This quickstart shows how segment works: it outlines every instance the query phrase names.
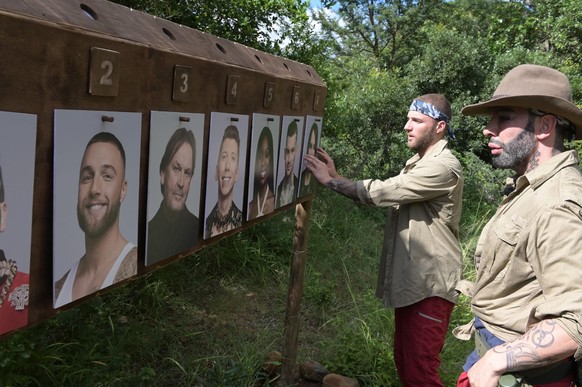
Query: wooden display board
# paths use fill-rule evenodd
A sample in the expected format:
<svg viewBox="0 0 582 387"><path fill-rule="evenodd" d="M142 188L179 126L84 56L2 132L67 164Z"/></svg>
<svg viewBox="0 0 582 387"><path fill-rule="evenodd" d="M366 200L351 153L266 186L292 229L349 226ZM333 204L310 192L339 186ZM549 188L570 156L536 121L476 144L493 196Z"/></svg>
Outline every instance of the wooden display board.
<svg viewBox="0 0 582 387"><path fill-rule="evenodd" d="M54 294L55 278L65 270L60 255L79 259L84 252L72 249L79 227L74 218L78 173L84 148L92 135L101 130L117 134L126 151L127 195L121 206L121 228L126 238L137 245L138 258L137 277L191 253L312 197L311 193L268 213L249 217L247 212L253 195L252 175L259 158L255 158L261 126L270 126L278 156L273 169L277 171L285 152L283 123L298 118L301 123L301 135L297 137L297 160L301 160L306 122L317 123L321 136L326 87L319 75L309 66L272 55L103 0L3 0L0 4L0 112L25 114L36 122L32 211L30 245L28 326L58 313ZM195 240L184 250L163 259L152 259L146 264L147 225L153 210L148 210L148 200L158 200L152 190L159 190L158 160L150 160L150 150L157 159L163 151L155 141L167 142L170 134L154 132L167 123L173 131L183 127L193 132L196 138L194 172L188 172L195 185L190 185L189 209L200 221ZM218 150L208 146L215 126L224 129L223 120L238 128L241 140L239 168L242 173L237 182L241 186L240 209L243 213L240 227L209 237L204 236L204 221L210 210L206 195L218 158ZM0 142L10 141L13 137L3 128L0 114ZM17 166L0 155L3 171ZM71 175L75 184L66 181ZM70 303L74 306L86 298Z"/></svg>

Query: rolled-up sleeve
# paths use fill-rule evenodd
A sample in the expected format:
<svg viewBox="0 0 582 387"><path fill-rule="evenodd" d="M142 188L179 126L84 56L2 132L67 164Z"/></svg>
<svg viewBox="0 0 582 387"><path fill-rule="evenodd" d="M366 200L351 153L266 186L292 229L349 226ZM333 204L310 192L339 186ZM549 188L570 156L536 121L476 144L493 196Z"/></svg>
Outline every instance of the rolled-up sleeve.
<svg viewBox="0 0 582 387"><path fill-rule="evenodd" d="M368 205L381 206L390 206L429 200L441 196L449 194L452 188L456 185L459 178L449 167L439 162L431 163L420 163L415 166L405 173L385 180L377 180L371 179L356 181L356 188L358 197L361 202Z"/></svg>
<svg viewBox="0 0 582 387"><path fill-rule="evenodd" d="M549 208L541 214L534 232L530 236L528 256L536 277L539 281L544 296L543 301L531 311L530 324L548 318L553 318L582 348L582 209L576 204L564 204L552 208Z"/></svg>

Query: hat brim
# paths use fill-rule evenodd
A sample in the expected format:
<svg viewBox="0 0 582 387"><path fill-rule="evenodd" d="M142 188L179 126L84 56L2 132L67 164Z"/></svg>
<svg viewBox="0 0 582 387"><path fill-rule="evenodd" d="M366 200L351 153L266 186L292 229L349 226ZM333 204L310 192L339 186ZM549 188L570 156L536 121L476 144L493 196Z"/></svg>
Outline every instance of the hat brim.
<svg viewBox="0 0 582 387"><path fill-rule="evenodd" d="M493 108L500 107L515 107L532 108L560 116L567 119L575 126L576 132L576 140L582 139L582 110L572 103L564 99L550 96L528 95L510 96L495 97L487 101L466 106L461 111L463 115L490 115Z"/></svg>

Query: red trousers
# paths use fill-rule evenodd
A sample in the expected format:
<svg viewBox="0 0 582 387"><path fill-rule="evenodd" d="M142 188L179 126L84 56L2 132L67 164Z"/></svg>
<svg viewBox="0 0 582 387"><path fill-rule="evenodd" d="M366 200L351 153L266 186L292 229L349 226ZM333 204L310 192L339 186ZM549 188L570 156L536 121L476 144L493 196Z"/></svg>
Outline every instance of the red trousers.
<svg viewBox="0 0 582 387"><path fill-rule="evenodd" d="M404 387L421 386L425 387L436 386L444 386L438 371L441 361L440 357L454 304L440 297L430 297L419 302L405 307L395 309L394 358L400 380Z"/></svg>

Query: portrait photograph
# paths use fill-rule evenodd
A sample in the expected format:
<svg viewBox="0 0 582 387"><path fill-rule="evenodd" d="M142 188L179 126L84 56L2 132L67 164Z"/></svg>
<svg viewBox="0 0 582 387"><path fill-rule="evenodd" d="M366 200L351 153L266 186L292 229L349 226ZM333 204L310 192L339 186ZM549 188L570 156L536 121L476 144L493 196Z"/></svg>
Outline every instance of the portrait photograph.
<svg viewBox="0 0 582 387"><path fill-rule="evenodd" d="M299 172L305 117L303 116L282 116L281 133L277 173L276 208L282 207L296 201L299 184Z"/></svg>
<svg viewBox="0 0 582 387"><path fill-rule="evenodd" d="M278 116L255 113L252 120L251 139L248 180L248 195L247 220L258 218L272 212L275 208L275 190L279 145L280 123L280 117Z"/></svg>
<svg viewBox="0 0 582 387"><path fill-rule="evenodd" d="M205 208L204 240L242 226L245 190L245 174L249 125L249 116L237 114L212 112L210 119L210 132L208 146L207 174Z"/></svg>
<svg viewBox="0 0 582 387"><path fill-rule="evenodd" d="M29 300L29 287L32 235L34 183L37 115L7 112L0 112L0 284L1 288L0 307L0 335L28 325Z"/></svg>
<svg viewBox="0 0 582 387"><path fill-rule="evenodd" d="M71 110L54 110L54 150L53 251L54 308L62 306L133 276L137 273L137 256L141 127L141 113L126 112Z"/></svg>
<svg viewBox="0 0 582 387"><path fill-rule="evenodd" d="M147 230L145 264L150 265L192 249L198 244L200 225L199 219L201 192L201 185L205 114L152 111L150 121L150 135L147 206Z"/></svg>
<svg viewBox="0 0 582 387"><path fill-rule="evenodd" d="M322 117L311 116L307 115L305 122L305 130L300 161L301 161L298 192L296 197L301 197L314 193L317 183L311 172L306 168L303 162L303 156L307 154L315 155L317 147L319 146L321 137L322 121Z"/></svg>

